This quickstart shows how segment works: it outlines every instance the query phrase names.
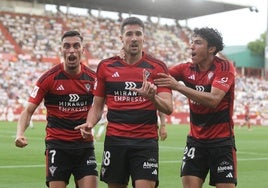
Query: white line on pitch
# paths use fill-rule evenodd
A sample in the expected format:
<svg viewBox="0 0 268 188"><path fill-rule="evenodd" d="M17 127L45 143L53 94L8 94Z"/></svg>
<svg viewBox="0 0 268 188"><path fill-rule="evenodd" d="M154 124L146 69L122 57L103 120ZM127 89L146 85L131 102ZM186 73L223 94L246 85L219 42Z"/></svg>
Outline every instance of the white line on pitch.
<svg viewBox="0 0 268 188"><path fill-rule="evenodd" d="M44 165L9 165L5 166L0 166L0 169L4 169L19 168L39 168L43 167L42 168L46 166ZM261 161L268 160L268 158L241 158L243 159L238 159L238 161ZM181 163L181 161L174 160L176 161L161 161L158 163L167 163L165 164L172 163ZM99 162L98 165L100 165Z"/></svg>

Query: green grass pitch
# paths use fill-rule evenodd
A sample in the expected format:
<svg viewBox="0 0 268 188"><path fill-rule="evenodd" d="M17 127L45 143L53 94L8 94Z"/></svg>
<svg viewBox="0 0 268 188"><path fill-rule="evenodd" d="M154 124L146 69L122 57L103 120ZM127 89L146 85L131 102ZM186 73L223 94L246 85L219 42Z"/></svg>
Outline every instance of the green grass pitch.
<svg viewBox="0 0 268 188"><path fill-rule="evenodd" d="M27 128L26 135L28 139L29 145L23 149L15 147L14 143L16 128L16 122L0 122L0 188L45 188L45 165L44 146L45 124L44 122L34 122L34 129ZM239 129L235 128L238 160L238 188L251 188L256 187L263 188L268 187L267 175L268 167L268 127L255 126L252 131L248 131L246 127ZM166 141L160 141L160 170L159 174L160 182L160 188L178 188L182 187L179 172L183 150L187 133L189 127L186 125L168 125L168 137ZM96 141L95 147L99 168L101 160L103 147L103 136L100 141ZM71 178L68 188L74 188L73 178ZM103 183L99 181L99 188L106 188L107 186ZM203 187L204 188L209 188L208 181L208 177Z"/></svg>

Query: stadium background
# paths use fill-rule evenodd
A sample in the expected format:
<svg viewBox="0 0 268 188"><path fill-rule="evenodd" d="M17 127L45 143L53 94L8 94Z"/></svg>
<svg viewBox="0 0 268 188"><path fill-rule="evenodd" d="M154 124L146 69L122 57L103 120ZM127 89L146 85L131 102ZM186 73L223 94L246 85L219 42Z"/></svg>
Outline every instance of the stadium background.
<svg viewBox="0 0 268 188"><path fill-rule="evenodd" d="M248 8L244 6L202 1L197 7L194 0L183 1L165 0L165 4L160 5L161 1L153 0L137 0L133 1L117 0L112 1L106 0L90 0L86 1L78 0L74 1L66 0L25 0L15 1L1 0L0 23L0 93L0 121L16 121L24 105L36 79L47 69L60 61L58 50L60 37L63 31L70 29L79 30L85 37L86 51L83 62L95 69L99 60L117 54L120 48L119 33L119 27L121 19L132 14L141 14L146 24L146 33L147 37L144 50L163 60L169 66L188 60L189 56L188 44L191 31L188 27L180 25L179 20L186 19L203 15L243 8ZM264 60L252 56L246 49L236 49L228 47L221 56L232 60L236 65L237 71L235 108L234 119L236 124L240 124L244 119L244 104L250 102L251 120L253 125L268 125L268 85L266 80L262 78L262 71L264 67ZM174 93L174 113L167 118L169 124L187 124L189 121L187 99L178 93ZM45 121L45 109L42 104L33 117L33 121ZM115 11L115 17L103 17L103 11ZM87 8L86 14L78 14L83 9L76 9L74 14L71 7L80 7ZM161 17L174 19L174 24L164 24ZM56 11L47 9L46 2L52 5Z"/></svg>

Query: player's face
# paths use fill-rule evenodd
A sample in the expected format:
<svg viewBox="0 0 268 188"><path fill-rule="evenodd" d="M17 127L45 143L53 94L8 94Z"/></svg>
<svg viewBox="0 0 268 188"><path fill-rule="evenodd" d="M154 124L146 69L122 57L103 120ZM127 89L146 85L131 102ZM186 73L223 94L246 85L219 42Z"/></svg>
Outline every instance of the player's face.
<svg viewBox="0 0 268 188"><path fill-rule="evenodd" d="M134 56L142 53L143 44L144 40L144 34L143 29L141 26L137 25L127 25L125 26L124 27L124 31L121 37L121 38L125 52L127 55Z"/></svg>
<svg viewBox="0 0 268 188"><path fill-rule="evenodd" d="M206 40L199 36L195 36L192 38L191 45L191 51L192 49L191 58L193 63L196 64L202 64L202 63L207 61L210 55L208 47L208 44Z"/></svg>
<svg viewBox="0 0 268 188"><path fill-rule="evenodd" d="M61 49L61 53L62 53L65 71L70 72L79 71L80 69L80 63L81 59L84 49L80 38L76 36L72 36L74 37L65 37L62 42Z"/></svg>

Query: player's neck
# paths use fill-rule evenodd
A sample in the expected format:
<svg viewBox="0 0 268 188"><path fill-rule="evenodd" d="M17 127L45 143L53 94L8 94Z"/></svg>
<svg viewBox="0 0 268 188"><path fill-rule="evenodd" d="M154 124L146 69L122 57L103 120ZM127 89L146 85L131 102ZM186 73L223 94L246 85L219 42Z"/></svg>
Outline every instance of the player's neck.
<svg viewBox="0 0 268 188"><path fill-rule="evenodd" d="M76 67L75 69L65 68L65 73L66 71L69 75L73 76L77 76L76 75L80 74L81 70L81 66Z"/></svg>
<svg viewBox="0 0 268 188"><path fill-rule="evenodd" d="M132 55L130 54L125 57L125 62L129 64L134 64L139 61L142 57L142 53L138 53L140 54Z"/></svg>
<svg viewBox="0 0 268 188"><path fill-rule="evenodd" d="M213 62L214 57L210 57L206 59L205 60L198 64L199 70L203 72L204 71L208 71L210 68Z"/></svg>

